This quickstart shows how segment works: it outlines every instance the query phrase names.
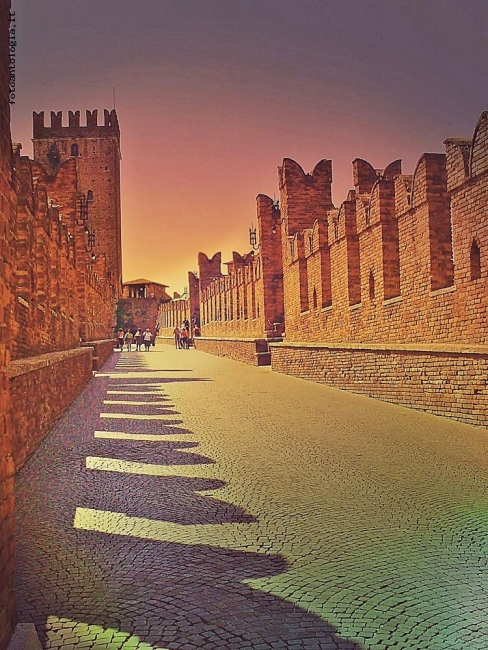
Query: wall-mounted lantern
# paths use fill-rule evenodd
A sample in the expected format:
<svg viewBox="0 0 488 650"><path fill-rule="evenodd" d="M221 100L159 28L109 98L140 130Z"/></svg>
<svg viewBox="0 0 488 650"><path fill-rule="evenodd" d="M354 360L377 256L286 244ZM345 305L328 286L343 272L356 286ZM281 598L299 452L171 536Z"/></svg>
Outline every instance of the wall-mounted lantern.
<svg viewBox="0 0 488 650"><path fill-rule="evenodd" d="M275 234L277 230L277 226L281 224L283 220L281 217L281 213L279 204L279 200L275 200L273 201L272 212L272 233Z"/></svg>
<svg viewBox="0 0 488 650"><path fill-rule="evenodd" d="M252 248L256 251L259 249L260 245L257 241L257 233L256 228L254 228L252 223L251 228L249 228L249 242Z"/></svg>

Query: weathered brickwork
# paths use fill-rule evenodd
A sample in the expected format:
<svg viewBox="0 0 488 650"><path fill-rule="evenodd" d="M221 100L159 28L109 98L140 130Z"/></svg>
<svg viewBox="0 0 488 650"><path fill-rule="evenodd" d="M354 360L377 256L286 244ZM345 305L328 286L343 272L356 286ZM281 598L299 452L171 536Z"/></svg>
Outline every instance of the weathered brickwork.
<svg viewBox="0 0 488 650"><path fill-rule="evenodd" d="M337 209L331 201L332 162L323 158L309 175L294 161L286 157L279 168L280 212L269 197L258 195L259 252L234 256L226 274L222 274L220 253L210 259L199 253L199 304L203 338L198 347L219 355L253 362L250 354L237 352L242 340L281 335L284 326L286 343L297 343L292 347L273 345L272 367L323 382L322 344L337 350L349 345L347 355L329 354L327 375L333 385L362 392L365 384L373 382L372 395L483 425L487 422L484 356L488 343L488 207L488 113L481 114L472 139L445 140L446 153L424 153L411 176L403 174L400 159L380 170L361 158L353 161L353 188ZM164 305L164 325L178 324L196 308L185 302ZM431 393L425 390L427 384L415 370L415 363L429 375L437 365L444 378ZM375 345L423 345L421 353L397 351L396 355L379 353ZM381 363L389 367L388 389L381 388ZM476 354L460 355L458 345L480 346ZM320 372L309 369L315 354ZM362 343L370 347L368 354L353 345ZM351 374L348 380L341 381L342 373ZM470 372L460 370L465 360ZM452 400L452 390L463 397ZM444 344L442 355L434 346Z"/></svg>
<svg viewBox="0 0 488 650"><path fill-rule="evenodd" d="M235 338L231 339L215 338L205 338L195 338L195 348L201 351L257 366L270 365L269 339L241 339Z"/></svg>
<svg viewBox="0 0 488 650"><path fill-rule="evenodd" d="M9 32L10 0L0 0L0 230L2 234L0 242L0 577L0 650L5 650L8 644L15 625L14 568L14 542L13 533L14 493L14 468L12 448L12 430L10 418L10 408L8 374L10 356L9 345L10 320L12 308L13 256L15 252L12 246L15 225L16 197L13 188L11 152L9 89Z"/></svg>
<svg viewBox="0 0 488 650"><path fill-rule="evenodd" d="M68 111L68 126L62 126L63 116L61 112L51 112L51 126L44 125L44 112L34 113L34 157L52 176L67 159L73 159L76 165L78 180L78 191L88 202L89 224L94 228L96 237L94 251L97 256L105 255L107 280L113 287L118 298L122 292L121 218L120 195L120 132L116 110L104 110L104 123L98 126L98 110L86 111L86 126L80 125L80 112Z"/></svg>
<svg viewBox="0 0 488 650"><path fill-rule="evenodd" d="M437 415L454 418L470 424L485 425L488 411L488 395L486 378L488 374L488 351L485 346L413 345L407 346L355 344L344 345L324 344L282 344L270 344L273 370L405 406L418 408Z"/></svg>
<svg viewBox="0 0 488 650"><path fill-rule="evenodd" d="M281 220L279 208L271 198L265 195L257 195L257 205L256 252L252 251L243 256L234 251L232 261L227 263L227 274L221 272L221 254L217 253L210 260L203 252L198 255L199 280L191 273L189 277L189 295L183 301L179 298L162 307L159 318L162 334L168 334L186 319L200 325L202 335L206 337L227 337L250 338L279 336L283 330L284 317L283 294L283 279L280 238L280 228Z"/></svg>
<svg viewBox="0 0 488 650"><path fill-rule="evenodd" d="M47 434L61 414L71 403L92 376L92 350L88 348L52 353L11 362L10 367L10 392L13 450L13 455L16 471L21 467Z"/></svg>

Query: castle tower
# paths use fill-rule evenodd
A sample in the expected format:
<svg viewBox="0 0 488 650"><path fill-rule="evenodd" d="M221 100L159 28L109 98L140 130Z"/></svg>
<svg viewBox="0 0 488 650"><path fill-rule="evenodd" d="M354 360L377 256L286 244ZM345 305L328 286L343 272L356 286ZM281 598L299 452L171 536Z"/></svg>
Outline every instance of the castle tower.
<svg viewBox="0 0 488 650"><path fill-rule="evenodd" d="M89 227L95 230L95 241L94 254L105 255L107 263L107 279L114 285L117 296L122 294L121 216L120 195L120 132L115 109L110 111L104 109L104 125L98 125L98 110L86 111L86 126L80 125L80 111L68 111L68 126L62 126L62 112L55 113L51 111L51 126L44 126L44 112L33 113L33 135L34 159L42 164L49 173L54 174L60 165L70 157L76 158L78 185L78 190L88 201Z"/></svg>

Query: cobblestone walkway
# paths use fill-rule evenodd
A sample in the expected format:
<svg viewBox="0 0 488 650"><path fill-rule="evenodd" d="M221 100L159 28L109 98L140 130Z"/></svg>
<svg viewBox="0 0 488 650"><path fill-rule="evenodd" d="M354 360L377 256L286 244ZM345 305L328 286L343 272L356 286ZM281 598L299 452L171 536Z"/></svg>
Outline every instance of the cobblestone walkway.
<svg viewBox="0 0 488 650"><path fill-rule="evenodd" d="M160 346L147 353L116 354L90 383L22 471L17 482L18 615L21 622L35 622L44 648L244 649L319 649L486 650L488 646L488 431L445 420L198 352Z"/></svg>

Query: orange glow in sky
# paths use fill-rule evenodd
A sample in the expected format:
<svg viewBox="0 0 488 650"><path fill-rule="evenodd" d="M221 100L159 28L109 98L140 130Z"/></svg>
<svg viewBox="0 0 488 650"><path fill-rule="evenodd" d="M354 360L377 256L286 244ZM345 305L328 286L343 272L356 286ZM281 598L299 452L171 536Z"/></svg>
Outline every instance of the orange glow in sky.
<svg viewBox="0 0 488 650"><path fill-rule="evenodd" d="M443 151L444 138L470 135L480 113L488 108L486 78L488 5L481 0L458 3L449 1L355 0L204 0L141 0L104 0L103 4L81 0L45 0L41 3L13 0L17 27L17 98L12 110L12 137L23 144L23 154L31 155L32 111L59 111L113 108L113 86L121 131L123 275L125 281L142 277L169 285L169 292L181 291L187 283L187 272L196 270L199 250L210 256L220 250L226 262L234 249L242 254L249 252L248 229L255 216L255 196L260 193L278 196L277 167L285 156L294 159L308 172L322 157L333 160L333 199L338 207L352 184L351 161L362 156L379 169L398 158L403 158L404 173L412 173L419 156L426 151Z"/></svg>

